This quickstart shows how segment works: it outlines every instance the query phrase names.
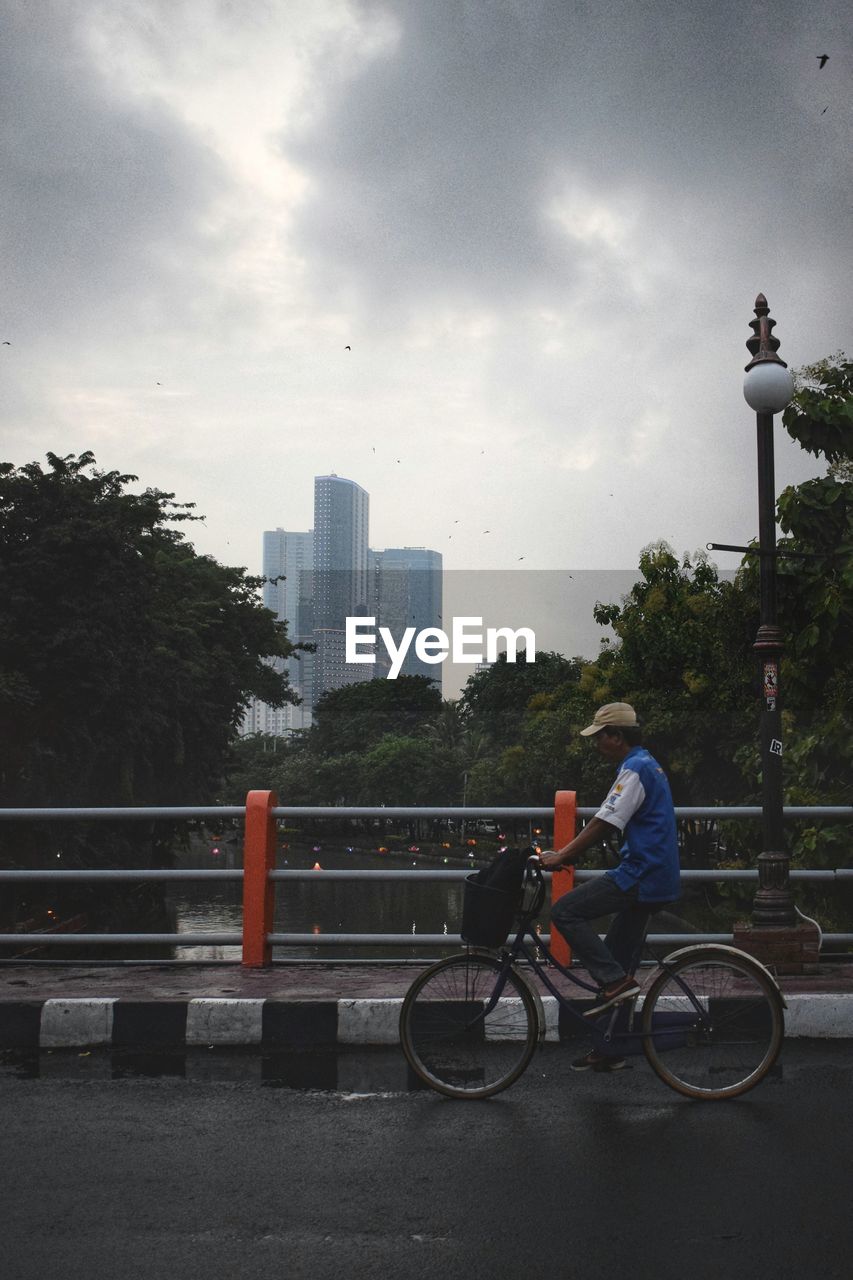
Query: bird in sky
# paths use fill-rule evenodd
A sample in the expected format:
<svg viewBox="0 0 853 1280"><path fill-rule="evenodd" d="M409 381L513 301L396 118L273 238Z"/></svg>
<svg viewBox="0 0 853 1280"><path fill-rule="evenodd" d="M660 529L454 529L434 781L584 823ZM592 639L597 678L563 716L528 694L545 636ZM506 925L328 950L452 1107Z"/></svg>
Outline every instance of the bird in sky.
<svg viewBox="0 0 853 1280"><path fill-rule="evenodd" d="M483 533L486 534L490 533L490 530L484 530Z"/></svg>
<svg viewBox="0 0 853 1280"><path fill-rule="evenodd" d="M525 559L524 555L517 558L520 561Z"/></svg>
<svg viewBox="0 0 853 1280"><path fill-rule="evenodd" d="M822 55L815 55L819 61L819 69L823 69L826 63L829 59L829 55L824 54Z"/></svg>
<svg viewBox="0 0 853 1280"><path fill-rule="evenodd" d="M2 344L3 345L10 345L11 347L11 342L7 340L4 340Z"/></svg>
<svg viewBox="0 0 853 1280"><path fill-rule="evenodd" d="M351 347L350 345L346 345L344 349L348 351L351 351Z"/></svg>

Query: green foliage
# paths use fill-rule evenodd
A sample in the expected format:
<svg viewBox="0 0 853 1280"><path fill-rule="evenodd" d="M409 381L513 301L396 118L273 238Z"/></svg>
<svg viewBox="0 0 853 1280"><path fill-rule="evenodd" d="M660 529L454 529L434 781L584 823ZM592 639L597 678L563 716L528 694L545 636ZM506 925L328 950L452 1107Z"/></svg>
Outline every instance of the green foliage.
<svg viewBox="0 0 853 1280"><path fill-rule="evenodd" d="M853 771L853 736L850 724L850 708L853 703L853 387L853 363L840 354L797 372L798 392L782 419L789 432L811 451L823 453L831 464L827 475L785 490L778 500L779 523L784 535L779 548L808 553L804 558L780 557L778 568L779 611L786 644L781 670L782 691L786 713L786 797L791 804L849 804ZM792 846L795 858L811 865L837 865L850 855L850 824L822 824L818 830L795 825Z"/></svg>
<svg viewBox="0 0 853 1280"><path fill-rule="evenodd" d="M749 693L752 676L751 647L758 624L757 604L742 586L721 580L704 555L679 561L665 542L646 547L640 558L641 577L620 606L597 607L595 617L613 627L620 642L604 650L584 671L581 684L591 707L610 701L628 701L638 709L646 742L668 770L676 803L689 804L735 803L743 788L742 772L733 761L734 751L751 731L749 718L754 717L754 700Z"/></svg>
<svg viewBox="0 0 853 1280"><path fill-rule="evenodd" d="M394 805L426 805L456 802L453 793L455 771L452 759L439 756L430 743L423 739L402 736L388 735L368 752L363 761L362 803Z"/></svg>
<svg viewBox="0 0 853 1280"><path fill-rule="evenodd" d="M517 742L521 734L524 715L529 701L535 694L548 692L578 677L579 663L556 653L536 652L534 664L518 660L508 663L505 653L500 655L497 662L470 677L462 694L460 712L467 721L473 724L499 747Z"/></svg>
<svg viewBox="0 0 853 1280"><path fill-rule="evenodd" d="M474 804L551 804L556 788L565 785L567 758L565 736L553 726L577 691L582 665L580 658L568 659L556 653L537 652L535 663L508 662L503 654L496 663L469 678L460 701L459 713L466 726L465 745L468 749L464 763L468 773L467 802Z"/></svg>
<svg viewBox="0 0 853 1280"><path fill-rule="evenodd" d="M310 734L312 750L323 756L365 750L379 743L387 734L406 735L421 732L436 721L441 714L442 701L440 692L433 682L422 676L401 676L394 680L372 680L331 691L324 696L315 709L315 722Z"/></svg>
<svg viewBox="0 0 853 1280"><path fill-rule="evenodd" d="M231 744L225 766L227 781L221 792L221 798L224 804L243 804L249 790L278 790L285 761L292 751L287 740L270 735L259 733L235 739Z"/></svg>
<svg viewBox="0 0 853 1280"><path fill-rule="evenodd" d="M811 454L825 457L830 464L849 463L853 453L853 363L841 351L832 356L794 372L796 391L793 401L784 412L782 419L784 426L793 439Z"/></svg>
<svg viewBox="0 0 853 1280"><path fill-rule="evenodd" d="M282 804L307 805L357 805L363 803L362 786L364 757L358 752L349 752L323 758L307 750L296 749L286 753L275 788Z"/></svg>
<svg viewBox="0 0 853 1280"><path fill-rule="evenodd" d="M93 805L198 802L213 796L231 737L252 694L279 705L291 695L285 678L261 659L291 653L285 629L257 599L259 580L196 553L173 525L192 519L191 504L175 504L172 495L152 488L139 495L126 491L134 476L98 471L91 453L61 458L48 453L48 467L0 465L0 799L4 804Z"/></svg>

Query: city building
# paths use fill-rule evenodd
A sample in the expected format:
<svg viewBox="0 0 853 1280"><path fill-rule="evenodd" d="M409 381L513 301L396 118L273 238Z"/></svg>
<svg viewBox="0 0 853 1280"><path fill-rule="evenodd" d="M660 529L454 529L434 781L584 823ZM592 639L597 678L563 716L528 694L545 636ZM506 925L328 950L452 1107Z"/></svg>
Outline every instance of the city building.
<svg viewBox="0 0 853 1280"><path fill-rule="evenodd" d="M263 532L263 549L262 572L266 580L263 589L263 602L279 619L287 622L292 634L298 628L303 597L312 595L311 579L313 566L314 531L293 532L279 528Z"/></svg>
<svg viewBox="0 0 853 1280"><path fill-rule="evenodd" d="M262 573L265 580L262 591L263 604L287 624L289 639L294 642L310 640L313 627L313 531L290 531L278 528L263 533ZM311 722L311 692L313 685L313 654L302 653L297 657L270 660L275 670L287 672L290 684L303 701L298 705L289 704L276 708L254 698L247 709L240 731L242 735L261 733L277 736L287 736L295 730L307 728Z"/></svg>
<svg viewBox="0 0 853 1280"><path fill-rule="evenodd" d="M442 558L440 553L423 548L407 547L373 551L369 547L369 494L352 480L333 475L314 477L314 530L295 532L280 528L263 533L263 602L288 628L288 637L295 643L311 643L315 651L272 661L277 670L286 670L292 688L301 698L300 704L274 708L255 699L247 710L240 731L244 735L260 732L282 737L311 726L315 705L325 693L355 683L388 676L391 664L386 645L377 643L374 649L375 663L346 662L346 617L374 617L376 634L380 626L387 627L398 645L408 626L417 632L442 626ZM441 686L441 666L419 660L412 643L400 670L400 675L423 675ZM358 648L361 655L371 652L363 642Z"/></svg>
<svg viewBox="0 0 853 1280"><path fill-rule="evenodd" d="M442 629L442 557L439 552L424 548L404 547L372 552L373 584L370 615L377 617L377 626L387 626L398 646L407 627L413 627L416 633L428 629ZM410 645L399 674L425 676L441 687L441 664L427 663L417 657L414 644ZM375 674L386 674L390 662L383 647L378 662L383 663L386 669Z"/></svg>
<svg viewBox="0 0 853 1280"><path fill-rule="evenodd" d="M314 673L311 701L312 707L326 692L372 678L375 670L370 664L345 662L345 623L347 617L368 615L369 593L369 494L354 481L333 474L314 478L313 640L317 647L314 657Z"/></svg>

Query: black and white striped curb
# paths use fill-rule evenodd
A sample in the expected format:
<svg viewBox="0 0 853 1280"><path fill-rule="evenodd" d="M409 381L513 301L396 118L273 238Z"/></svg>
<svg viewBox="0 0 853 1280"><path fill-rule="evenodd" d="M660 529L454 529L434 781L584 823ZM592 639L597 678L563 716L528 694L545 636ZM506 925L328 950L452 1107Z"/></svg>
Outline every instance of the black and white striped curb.
<svg viewBox="0 0 853 1280"><path fill-rule="evenodd" d="M369 998L310 1001L228 998L164 999L147 1001L90 997L0 1002L0 1048L17 1049L85 1048L99 1046L155 1049L186 1046L259 1046L272 1049L321 1049L344 1045L396 1045L402 998ZM786 1035L793 1037L826 1038L853 1038L853 993L787 994ZM560 1040L559 1009L553 996L542 999L546 1020L546 1040Z"/></svg>
<svg viewBox="0 0 853 1280"><path fill-rule="evenodd" d="M116 1047L170 1048L184 1046L261 1046L266 1048L319 1049L348 1043L385 1044L397 1043L401 999L282 1001L268 999L207 998L145 1001L107 998L63 998L33 1002L17 1001L0 1003L0 1048Z"/></svg>

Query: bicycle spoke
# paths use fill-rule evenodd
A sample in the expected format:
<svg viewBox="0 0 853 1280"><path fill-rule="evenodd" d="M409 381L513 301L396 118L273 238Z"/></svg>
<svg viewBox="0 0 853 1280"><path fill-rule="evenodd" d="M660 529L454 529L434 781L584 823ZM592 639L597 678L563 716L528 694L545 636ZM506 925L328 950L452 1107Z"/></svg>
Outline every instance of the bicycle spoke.
<svg viewBox="0 0 853 1280"><path fill-rule="evenodd" d="M500 964L489 956L458 956L439 963L417 980L406 997L401 1015L401 1042L411 1066L428 1085L454 1097L486 1097L506 1087L523 1071L537 1043L538 1027L534 1002L522 979L511 971L503 976ZM504 985L498 994L497 987L502 980Z"/></svg>
<svg viewBox="0 0 853 1280"><path fill-rule="evenodd" d="M770 979L747 958L711 949L706 953L683 958L670 973L662 973L649 990L643 1015L644 1045L648 1059L659 1076L676 1089L693 1097L732 1097L752 1087L766 1075L779 1051L782 1035L781 1003Z"/></svg>

